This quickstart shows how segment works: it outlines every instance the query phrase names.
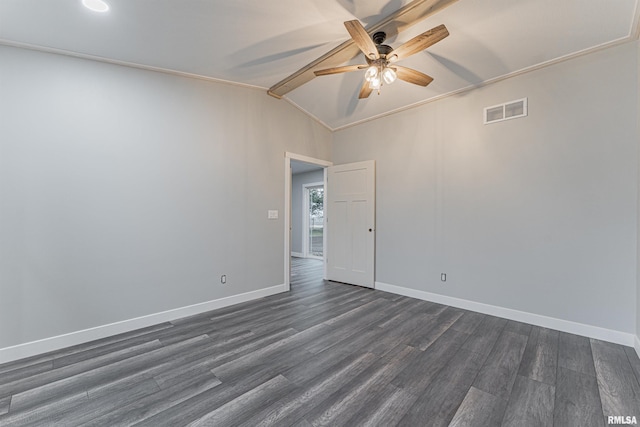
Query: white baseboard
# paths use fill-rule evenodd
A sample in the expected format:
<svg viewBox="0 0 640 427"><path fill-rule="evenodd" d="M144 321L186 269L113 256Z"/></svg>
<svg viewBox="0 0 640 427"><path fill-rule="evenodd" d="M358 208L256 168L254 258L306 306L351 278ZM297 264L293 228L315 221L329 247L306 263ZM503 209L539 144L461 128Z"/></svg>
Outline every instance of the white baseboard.
<svg viewBox="0 0 640 427"><path fill-rule="evenodd" d="M640 338L637 336L635 336L634 339L634 348L639 358L640 358Z"/></svg>
<svg viewBox="0 0 640 427"><path fill-rule="evenodd" d="M579 323L511 309L472 301L423 291L388 284L380 282L375 282L376 289L392 293L446 305L526 323L538 326L623 345L628 346L635 346L636 352L639 352L640 344L637 337L632 334Z"/></svg>
<svg viewBox="0 0 640 427"><path fill-rule="evenodd" d="M304 254L303 253L295 252L291 252L291 256L294 257L300 258L304 258Z"/></svg>
<svg viewBox="0 0 640 427"><path fill-rule="evenodd" d="M287 290L284 284L267 288L191 305L109 324L30 342L0 349L0 364L80 344L118 334L127 332L161 323L178 319L256 299L283 292Z"/></svg>

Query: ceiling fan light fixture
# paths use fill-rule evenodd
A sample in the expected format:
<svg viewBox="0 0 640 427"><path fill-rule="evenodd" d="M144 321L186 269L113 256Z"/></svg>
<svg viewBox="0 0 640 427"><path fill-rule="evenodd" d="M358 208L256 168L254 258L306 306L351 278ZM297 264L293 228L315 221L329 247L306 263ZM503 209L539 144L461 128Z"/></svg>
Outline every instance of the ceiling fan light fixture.
<svg viewBox="0 0 640 427"><path fill-rule="evenodd" d="M383 71L382 72L382 77L384 81L386 84L390 84L394 82L396 80L397 76L395 71L391 68L385 67Z"/></svg>
<svg viewBox="0 0 640 427"><path fill-rule="evenodd" d="M379 76L376 76L369 81L369 87L374 90L378 90L379 91L382 85L382 82Z"/></svg>
<svg viewBox="0 0 640 427"><path fill-rule="evenodd" d="M369 82L378 77L379 72L378 71L378 67L374 65L373 65L369 67L365 73L365 80Z"/></svg>

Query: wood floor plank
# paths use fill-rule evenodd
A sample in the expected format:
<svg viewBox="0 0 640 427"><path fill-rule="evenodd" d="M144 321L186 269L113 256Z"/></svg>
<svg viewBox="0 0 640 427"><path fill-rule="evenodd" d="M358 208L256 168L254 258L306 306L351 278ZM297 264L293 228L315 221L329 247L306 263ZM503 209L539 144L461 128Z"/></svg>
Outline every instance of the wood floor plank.
<svg viewBox="0 0 640 427"><path fill-rule="evenodd" d="M365 302L358 300L326 308L321 308L314 312L310 311L306 313L303 313L298 316L293 316L285 322L286 325L300 331L319 325L338 316L349 312L362 306L369 301Z"/></svg>
<svg viewBox="0 0 640 427"><path fill-rule="evenodd" d="M352 324L355 321L361 321L363 315L370 315L380 309L387 308L388 304L384 299L377 299L375 300L343 314L333 317L323 323L332 327L335 328Z"/></svg>
<svg viewBox="0 0 640 427"><path fill-rule="evenodd" d="M329 292L323 295L314 294L306 297L295 300L293 304L297 305L301 304L309 309L309 310L329 307L335 304L340 305L362 299L363 295L356 286L343 292Z"/></svg>
<svg viewBox="0 0 640 427"><path fill-rule="evenodd" d="M466 311L451 327L455 330L469 334L472 334L483 320L487 316L480 313L470 311Z"/></svg>
<svg viewBox="0 0 640 427"><path fill-rule="evenodd" d="M371 328L364 331L353 339L347 338L348 342L342 343L345 345L336 345L321 352L308 359L305 363L294 366L284 371L283 375L292 382L299 385L304 383L318 376L324 375L332 367L341 362L349 356L356 354L372 353L369 349L379 336L382 334L383 330L379 328Z"/></svg>
<svg viewBox="0 0 640 427"><path fill-rule="evenodd" d="M12 371L21 369L26 368L30 366L48 362L52 363L55 352L49 352L44 354L34 356L17 360L0 364L0 377L4 374Z"/></svg>
<svg viewBox="0 0 640 427"><path fill-rule="evenodd" d="M560 331L558 345L558 366L595 377L595 369L592 355L590 342L588 338L562 332Z"/></svg>
<svg viewBox="0 0 640 427"><path fill-rule="evenodd" d="M214 340L203 351L195 352L185 357L184 356L170 362L164 369L156 370L153 374L159 385L163 388L174 382L182 382L186 377L194 375L202 371L209 371L215 367L242 357L293 335L297 332L291 328L286 330L269 333L262 335L252 334L237 341L230 342L226 341ZM174 365L179 366L179 369L169 369Z"/></svg>
<svg viewBox="0 0 640 427"><path fill-rule="evenodd" d="M271 371L262 371L255 375L245 378L232 384L223 383L213 387L209 387L204 390L185 399L174 400L170 397L160 400L156 400L156 411L159 405L163 409L152 414L143 414L144 418L134 423L121 424L125 425L148 426L148 427L186 425L204 416L216 408L220 407L279 375L275 369ZM145 410L146 406L133 411L134 414L139 414L140 410ZM167 393L169 389L157 393ZM105 424L95 424L96 426Z"/></svg>
<svg viewBox="0 0 640 427"><path fill-rule="evenodd" d="M245 314L241 316L233 316L232 313L230 318L223 321L217 320L211 320L210 324L215 326L218 331L242 331L251 330L256 326L275 322L309 311L303 306L293 306L277 310L270 308L256 309L250 314ZM208 333L204 331L202 333Z"/></svg>
<svg viewBox="0 0 640 427"><path fill-rule="evenodd" d="M429 425L433 427L448 426L467 393L486 357L482 354L464 349L460 349L450 361L436 375L423 394L421 394L406 414L400 421L398 425L403 426L413 426L422 425L425 420L429 420Z"/></svg>
<svg viewBox="0 0 640 427"><path fill-rule="evenodd" d="M409 344L423 351L427 349L432 344L449 328L464 314L463 310L447 307L447 308L431 318L418 332Z"/></svg>
<svg viewBox="0 0 640 427"><path fill-rule="evenodd" d="M597 381L595 376L578 372L563 367L559 367L555 394L554 417L554 425L558 426L575 427L589 427L602 426L604 418L599 394Z"/></svg>
<svg viewBox="0 0 640 427"><path fill-rule="evenodd" d="M516 427L553 426L553 417L555 393L555 389L553 386L518 375L515 382L511 396L506 409L502 425L504 427Z"/></svg>
<svg viewBox="0 0 640 427"><path fill-rule="evenodd" d="M140 341L133 341L137 344L152 341L159 338L158 334L174 327L171 323L165 322L160 324L155 325L107 337L86 343L80 344L50 353L54 356L53 359L59 359L69 355L97 348L99 347L110 346L123 341L128 341L134 338L140 338Z"/></svg>
<svg viewBox="0 0 640 427"><path fill-rule="evenodd" d="M50 411L46 414L42 414L38 419L38 423L53 425L68 426L83 426L92 419L106 413L119 409L126 404L153 393L158 389L157 385L151 380L146 380L132 385L129 388L120 390L116 393L96 399L91 399L80 401L76 404L64 408L60 408L55 412Z"/></svg>
<svg viewBox="0 0 640 427"><path fill-rule="evenodd" d="M430 346L423 354L417 356L412 366L408 367L403 371L392 381L393 385L402 389L409 393L417 396L422 395L424 391L431 383L438 373L456 354L461 346L468 338L468 334L449 329L439 337L435 345Z"/></svg>
<svg viewBox="0 0 640 427"><path fill-rule="evenodd" d="M389 384L368 398L354 414L348 419L344 420L343 425L352 426L366 426L370 427L385 426L395 426L406 413L418 397L412 395L403 390L396 387L391 384Z"/></svg>
<svg viewBox="0 0 640 427"><path fill-rule="evenodd" d="M315 355L302 349L283 349L278 352L270 355L265 360L269 360L269 362L262 361L254 364L248 364L230 372L226 371L219 372L216 368L211 369L224 383L233 383L247 377L254 375L258 375L262 372L267 372L274 371L280 374L294 366L303 365Z"/></svg>
<svg viewBox="0 0 640 427"><path fill-rule="evenodd" d="M381 358L373 365L356 377L343 388L334 393L304 416L313 426L333 426L337 427L345 425L353 412L357 411L365 405L369 397L374 397L377 392L383 389L404 369L411 364L419 351L411 347L406 347L390 359Z"/></svg>
<svg viewBox="0 0 640 427"><path fill-rule="evenodd" d="M98 387L103 384L107 387L111 384L120 382L118 380L133 375L141 375L146 374L150 376L182 361L191 357L195 357L205 351L208 343L207 337L198 337L168 347L155 350L107 365L66 378L14 395L14 399L19 396L22 400L21 407L15 409L26 410L35 405L41 405L50 401L58 399L62 396L74 394L87 388Z"/></svg>
<svg viewBox="0 0 640 427"><path fill-rule="evenodd" d="M383 319L375 325L382 328L395 327L401 325L406 321L415 315L415 313L412 309L420 300L414 300L408 302L404 301L396 302L395 305L397 312L396 314L390 317Z"/></svg>
<svg viewBox="0 0 640 427"><path fill-rule="evenodd" d="M417 313L420 313L432 315L437 315L444 311L448 306L441 304L428 301L422 301L411 310Z"/></svg>
<svg viewBox="0 0 640 427"><path fill-rule="evenodd" d="M612 416L633 416L640 417L640 387L624 349L620 346L592 339L591 344L603 413L605 417Z"/></svg>
<svg viewBox="0 0 640 427"><path fill-rule="evenodd" d="M7 397L0 399L0 415L8 414L10 405L11 400L11 396L7 396Z"/></svg>
<svg viewBox="0 0 640 427"><path fill-rule="evenodd" d="M159 324L112 336L66 348L10 362L4 364L0 364L0 383L4 373L34 365L44 362L49 362L53 363L54 358L60 358L75 353L121 341L132 337L150 334L173 326L167 322Z"/></svg>
<svg viewBox="0 0 640 427"><path fill-rule="evenodd" d="M276 354L283 351L293 351L294 349L323 336L330 328L326 325L322 324L317 326L286 337L272 343L266 346L216 366L212 371L219 376L232 376L246 367L257 363L261 360L267 360Z"/></svg>
<svg viewBox="0 0 640 427"><path fill-rule="evenodd" d="M509 320L505 327L505 331L519 334L524 335L528 337L532 329L532 325L512 320Z"/></svg>
<svg viewBox="0 0 640 427"><path fill-rule="evenodd" d="M354 317L350 314L360 309L354 310L337 317L334 319L342 319L339 321L328 321L324 323L327 327L325 332L320 336L305 345L305 349L313 353L318 353L337 344L342 341L358 334L379 319L388 315L387 311L380 308L379 304L375 304L378 300L361 307L372 311L365 314L360 314ZM350 317L343 317L348 315Z"/></svg>
<svg viewBox="0 0 640 427"><path fill-rule="evenodd" d="M515 333L503 331L486 361L472 385L477 388L507 401L511 393L527 342L526 336Z"/></svg>
<svg viewBox="0 0 640 427"><path fill-rule="evenodd" d="M486 357L491 351L507 322L507 320L492 316L486 316L464 344L463 347L464 349L484 355Z"/></svg>
<svg viewBox="0 0 640 427"><path fill-rule="evenodd" d="M519 372L519 374L528 378L551 385L555 385L556 379L559 334L558 331L537 327L533 327L524 353Z"/></svg>
<svg viewBox="0 0 640 427"><path fill-rule="evenodd" d="M46 402L50 398L56 398L63 390L74 393L83 388L78 384L79 381L86 382L88 373L134 357L146 354L162 348L158 342L152 342L125 349L72 365L50 371L0 386L0 395L12 394L12 410L21 410L30 406Z"/></svg>
<svg viewBox="0 0 640 427"><path fill-rule="evenodd" d="M188 327L182 328L164 327L157 329L152 329L153 333L134 334L113 342L108 342L98 346L92 346L88 348L78 348L74 351L67 354L56 355L53 360L53 367L56 369L104 356L121 350L125 350L140 345L148 344L157 341L166 345L165 338L175 335L180 335L182 340L188 337L180 334L189 333L188 338L199 335L201 335L209 331L209 327L205 332L199 333L194 328Z"/></svg>
<svg viewBox="0 0 640 427"><path fill-rule="evenodd" d="M294 386L283 375L278 375L270 380L252 389L219 407L211 411L189 424L189 427L223 426L241 422L244 418L248 418L251 413L257 411L272 402L286 395Z"/></svg>
<svg viewBox="0 0 640 427"><path fill-rule="evenodd" d="M51 371L53 368L53 360L46 361L28 365L14 369L8 371L0 374L0 385L21 380L44 372Z"/></svg>
<svg viewBox="0 0 640 427"><path fill-rule="evenodd" d="M412 313L410 317L400 324L396 326L388 326L384 329L386 333L375 343L369 349L372 353L380 355L386 355L390 351L401 349L405 346L416 340L419 331L430 326L434 316L422 313Z"/></svg>
<svg viewBox="0 0 640 427"><path fill-rule="evenodd" d="M326 374L320 377L316 376L307 382L299 386L299 390L294 391L284 398L263 409L244 422L241 426L250 427L259 427L289 425L296 423L303 418L313 409L315 405L323 401L346 384L374 363L379 357L369 353L351 355L340 363L335 365L328 369Z"/></svg>
<svg viewBox="0 0 640 427"><path fill-rule="evenodd" d="M120 357L114 358L109 355L99 357L94 360L100 363L89 364L90 360L58 369L52 372L63 371L57 375L63 377L40 384L40 379L33 384L21 384L24 389L13 395L12 404L12 410L24 409L37 404L41 404L66 393L75 393L88 387L94 387L102 383L106 383L137 373L141 370L145 370L152 376L156 371L164 369L168 364L175 363L175 358L186 358L195 356L206 350L210 341L207 336L201 336L164 347L158 347L145 345L137 346L124 358ZM73 371L72 375L62 376L63 372Z"/></svg>
<svg viewBox="0 0 640 427"><path fill-rule="evenodd" d="M627 355L628 359L633 370L639 383L640 383L640 359L634 348L630 347L624 347L624 350Z"/></svg>
<svg viewBox="0 0 640 427"><path fill-rule="evenodd" d="M77 392L77 393L60 396L36 407L25 410L15 412L11 411L6 415L0 418L0 423L3 427L36 426L46 424L43 420L48 420L54 418L59 414L71 409L79 407L87 403L88 399L86 392Z"/></svg>
<svg viewBox="0 0 640 427"><path fill-rule="evenodd" d="M476 427L499 426L502 421L506 407L507 402L504 400L491 394L478 389L472 386L454 416L448 427Z"/></svg>

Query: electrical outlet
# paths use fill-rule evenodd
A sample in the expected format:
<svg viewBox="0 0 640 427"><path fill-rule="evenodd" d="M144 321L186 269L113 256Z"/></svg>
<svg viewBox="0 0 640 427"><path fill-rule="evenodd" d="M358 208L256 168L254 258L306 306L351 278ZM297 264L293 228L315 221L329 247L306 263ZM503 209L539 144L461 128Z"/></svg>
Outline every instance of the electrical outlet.
<svg viewBox="0 0 640 427"><path fill-rule="evenodd" d="M442 282L446 282L446 273L441 273L441 280Z"/></svg>
<svg viewBox="0 0 640 427"><path fill-rule="evenodd" d="M226 275L222 275L220 279L221 284L226 284L227 280L227 279Z"/></svg>

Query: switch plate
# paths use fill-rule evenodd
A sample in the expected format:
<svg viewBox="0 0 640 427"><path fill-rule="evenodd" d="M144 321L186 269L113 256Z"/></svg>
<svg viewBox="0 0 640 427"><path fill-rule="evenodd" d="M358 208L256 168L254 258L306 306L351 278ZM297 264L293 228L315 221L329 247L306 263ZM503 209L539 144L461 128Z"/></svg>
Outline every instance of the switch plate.
<svg viewBox="0 0 640 427"><path fill-rule="evenodd" d="M446 273L441 273L441 280L442 282L446 282Z"/></svg>
<svg viewBox="0 0 640 427"><path fill-rule="evenodd" d="M278 219L278 210L268 210L268 219Z"/></svg>

